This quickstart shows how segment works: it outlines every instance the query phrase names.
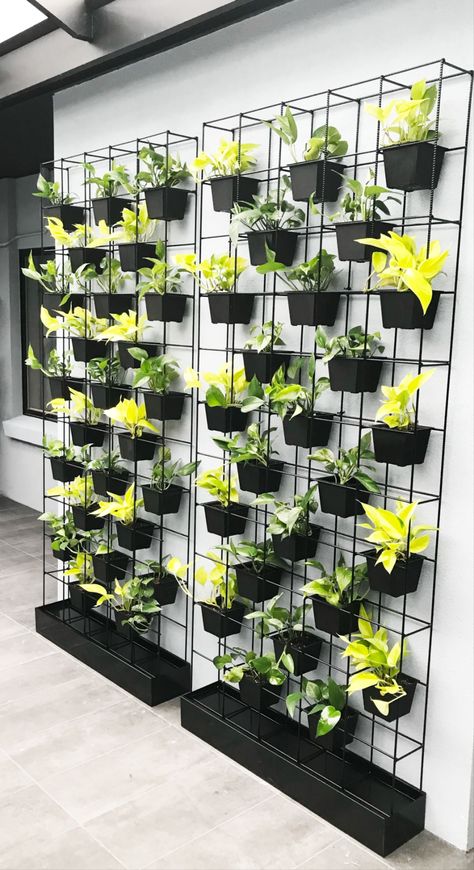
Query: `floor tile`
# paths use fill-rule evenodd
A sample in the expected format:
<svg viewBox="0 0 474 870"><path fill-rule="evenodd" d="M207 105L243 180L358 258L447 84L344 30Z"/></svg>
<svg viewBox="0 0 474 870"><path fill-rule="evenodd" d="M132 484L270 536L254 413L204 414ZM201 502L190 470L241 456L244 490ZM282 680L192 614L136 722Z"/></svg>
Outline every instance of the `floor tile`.
<svg viewBox="0 0 474 870"><path fill-rule="evenodd" d="M164 703L155 708L154 709L158 715L173 725L181 726L181 708L180 699L176 698Z"/></svg>
<svg viewBox="0 0 474 870"><path fill-rule="evenodd" d="M4 639L0 640L0 670L5 670L9 671L11 668L34 659L50 655L54 652L53 646L41 637L30 632L24 632L8 639Z"/></svg>
<svg viewBox="0 0 474 870"><path fill-rule="evenodd" d="M4 799L13 792L32 784L31 778L2 752L0 755L0 800Z"/></svg>
<svg viewBox="0 0 474 870"><path fill-rule="evenodd" d="M76 826L68 814L52 800L37 785L32 785L14 792L0 800L0 868L10 868L8 853L9 849L15 850L27 838L36 839L38 847L48 842L52 837Z"/></svg>
<svg viewBox="0 0 474 870"><path fill-rule="evenodd" d="M29 838L6 852L0 862L0 867L4 867L10 870L120 870L123 866L85 831L81 828L76 828L58 836L53 836L46 842L38 843L37 838Z"/></svg>
<svg viewBox="0 0 474 870"><path fill-rule="evenodd" d="M2 641L12 637L16 635L21 634L25 632L25 628L13 619L6 616L0 613L0 636L2 639Z"/></svg>
<svg viewBox="0 0 474 870"><path fill-rule="evenodd" d="M466 853L459 850L442 840L429 833L425 830L386 858L390 867L399 869L406 868L410 870L423 870L427 868L431 870L474 870L474 852Z"/></svg>
<svg viewBox="0 0 474 870"><path fill-rule="evenodd" d="M119 749L71 769L66 776L59 774L42 780L42 787L81 824L118 807L154 786L161 785L166 790L179 770L186 769L206 756L206 749L199 743L171 728L166 729L128 745L125 750Z"/></svg>
<svg viewBox="0 0 474 870"><path fill-rule="evenodd" d="M378 858L374 853L358 845L346 837L342 838L325 848L300 865L301 870L337 870L350 870L387 870L388 865L382 858Z"/></svg>
<svg viewBox="0 0 474 870"><path fill-rule="evenodd" d="M87 670L73 658L61 652L57 651L51 646L52 654L8 669L0 670L0 713L2 704L9 703L22 698L27 698L36 692L44 693L55 687L59 687L66 683L83 676Z"/></svg>
<svg viewBox="0 0 474 870"><path fill-rule="evenodd" d="M141 868L151 862L155 856L179 847L192 837L210 830L217 824L228 821L243 810L260 804L268 798L271 789L263 783L253 779L226 759L217 756L208 760L198 761L173 775L167 782L165 790L162 784L153 788L126 804L88 823L86 827L129 868ZM134 833L137 825L142 833L138 843Z"/></svg>
<svg viewBox="0 0 474 870"><path fill-rule="evenodd" d="M20 749L10 755L19 764L37 781L85 762L130 742L169 727L167 723L131 699L119 697L119 702L79 717L68 723L59 724L39 733L35 731L24 738ZM108 695L107 686L102 684L99 688L98 704L102 693L106 704ZM91 706L91 693L87 691L86 706ZM80 686L77 692L82 693Z"/></svg>
<svg viewBox="0 0 474 870"><path fill-rule="evenodd" d="M38 562L40 573L42 570L42 565L39 560L11 546L7 545L2 541L0 547L1 556L0 563L0 584L4 577L14 576L22 571L36 568ZM6 609L1 601L0 606L2 610Z"/></svg>

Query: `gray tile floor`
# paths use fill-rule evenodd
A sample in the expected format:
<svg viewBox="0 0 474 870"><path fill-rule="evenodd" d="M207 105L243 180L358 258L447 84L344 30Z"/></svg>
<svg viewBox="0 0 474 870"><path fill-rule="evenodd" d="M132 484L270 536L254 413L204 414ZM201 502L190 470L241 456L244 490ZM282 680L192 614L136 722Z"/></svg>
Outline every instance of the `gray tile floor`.
<svg viewBox="0 0 474 870"><path fill-rule="evenodd" d="M425 832L384 861L180 728L178 700L151 710L34 633L34 606L42 601L41 530L35 512L0 496L0 868L99 870L118 868L168 870L210 868L221 870L250 870L254 868L303 868L321 870L396 868L457 870L472 867L471 859Z"/></svg>

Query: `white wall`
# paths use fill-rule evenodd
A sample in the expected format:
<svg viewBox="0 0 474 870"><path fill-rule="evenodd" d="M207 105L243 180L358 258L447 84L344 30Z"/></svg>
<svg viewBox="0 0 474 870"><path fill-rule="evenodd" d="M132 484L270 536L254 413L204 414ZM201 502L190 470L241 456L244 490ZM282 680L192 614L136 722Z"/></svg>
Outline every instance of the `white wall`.
<svg viewBox="0 0 474 870"><path fill-rule="evenodd" d="M204 120L317 91L442 57L468 68L473 67L471 39L472 9L470 0L456 0L448 5L440 0L400 0L395 4L386 0L347 0L324 4L301 0L282 8L60 94L55 99L55 155L64 156L168 128L198 134ZM452 384L433 649L433 661L426 760L427 828L461 848L468 848L468 822L472 760L472 707L469 688L472 684L473 585L472 544L468 530L472 525L472 321L472 175L470 171L465 215L464 242ZM451 134L461 136L455 112L445 122ZM457 192L443 188L443 207L449 208ZM431 340L436 355L436 336Z"/></svg>

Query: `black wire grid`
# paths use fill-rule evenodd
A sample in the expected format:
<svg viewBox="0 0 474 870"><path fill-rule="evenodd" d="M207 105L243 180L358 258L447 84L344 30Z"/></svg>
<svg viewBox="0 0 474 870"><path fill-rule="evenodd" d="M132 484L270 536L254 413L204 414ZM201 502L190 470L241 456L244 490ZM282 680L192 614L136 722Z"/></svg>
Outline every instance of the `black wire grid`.
<svg viewBox="0 0 474 870"><path fill-rule="evenodd" d="M364 180L369 166L375 168L375 183L384 183L379 124L362 110L364 101L381 103L399 94L404 97L413 82L423 78L438 86L434 130L456 114L456 129L462 133L447 149L440 187L434 191L434 166L430 191L400 194L401 205L391 209L390 221L400 234L416 232L418 244L441 236L442 248L449 247L448 274L438 284L442 292L439 314L431 332L382 329L378 298L364 290L371 264L338 263L338 283L345 303L343 316L327 331L331 336L346 333L350 327L361 324L366 333L380 329L385 346L380 384L395 384L406 374L433 368L435 374L423 390L432 396L432 421L422 412L420 422L434 427L425 465L402 468L376 463L376 478L382 492L371 503L393 509L396 498L408 502L418 500L417 521L442 528L441 511L448 405L453 343L473 74L443 60L204 123L203 150L212 152L221 138L259 144L260 163L247 174L261 179L260 194L280 186L292 160L278 136L262 124L290 107L300 127L298 145L301 149L312 130L323 124L336 126L349 142L349 152L344 158L346 176ZM389 815L395 808L401 782L413 800L422 792L439 531L434 533L425 560L421 585L417 593L395 599L372 591L366 603L374 624L388 628L391 643L407 641L410 656L402 655L401 668L419 681L411 714L390 724L363 711L355 695L349 702L359 710L358 728L350 748L333 753L308 740L304 714L299 711L293 723L285 714L284 701L272 710L260 713L245 706L233 687L221 680L211 660L237 646L261 652L272 648L271 638L262 640L251 622L243 620L242 634L221 640L203 632L199 601L207 594L195 585L192 638L194 706L212 713L241 733L270 748L305 771L327 779L340 790L380 810L380 797L369 787L375 771L389 784L391 797L381 811ZM257 294L252 323L284 321L285 352L302 357L314 352L314 327L289 327L283 284L277 275L259 276L251 267L239 279L239 291ZM242 368L240 352L249 334L247 327L210 325L206 296L200 292L196 346L197 369L215 371L226 360L233 371ZM330 448L353 447L374 420L381 393L371 394L325 393L317 407L335 414ZM340 551L353 567L368 547L357 517L344 520L319 512L310 519L322 528L316 558L334 570ZM310 259L324 248L335 252L335 231L327 216L338 207L321 203L319 218L307 208L305 225L297 230L299 245L294 264ZM284 459L284 484L276 495L280 500L305 491L325 473L305 457L311 450L287 447L280 440L278 459ZM232 250L225 216L212 213L209 181L204 181L200 207L200 257ZM339 657L344 647L337 636L324 635L320 657L314 657L315 677L333 676L339 684L349 682L350 662ZM202 394L196 415L195 456L207 470L220 464L229 469L229 454L217 450L206 430ZM206 533L202 496L198 493L194 515L195 561L210 567L208 548L226 542ZM290 566L279 589L290 609L302 603L301 585L316 575L301 562ZM244 539L262 542L270 514L267 506L250 510ZM252 421L279 427L278 417L262 410L249 416ZM443 184L449 186L454 204L447 213L440 212ZM288 692L300 690L303 677L289 677ZM247 258L246 237L241 235L235 254ZM314 380L328 372L318 353ZM240 492L241 501L250 502L255 496ZM224 555L228 571L233 560ZM249 607L264 609L268 602ZM416 425L420 398L416 399Z"/></svg>
<svg viewBox="0 0 474 870"><path fill-rule="evenodd" d="M63 567L51 556L50 533L45 526L44 547L43 609L49 616L71 629L98 652L101 663L104 650L109 654L108 675L115 679L114 665L124 663L132 669L126 686L131 692L142 678L154 680L165 674L177 683L176 695L189 686L189 671L187 645L190 614L189 598L179 590L176 602L166 606L155 616L148 632L143 635L131 629L126 637L116 632L109 603L93 610L84 605L81 612L74 608L69 597L68 578L64 576ZM86 182L89 173L83 166L84 162L93 163L98 175L110 170L114 161L125 166L133 174L142 168L138 155L141 148L149 144L167 158L169 154L190 162L197 154L197 138L166 131L148 137L57 160L43 166L43 173L59 182L63 193L74 193L77 197L73 204L83 208L87 226L93 225L91 200L96 194ZM184 564L190 561L191 547L189 532L193 515L189 477L181 482L184 488L179 514L167 515L146 514L146 518L154 524L150 549L129 551L130 558L124 580L148 572L144 560L152 558L160 562L168 555L177 555ZM155 337L150 341L146 336L142 341L156 346L156 353L167 353L178 359L183 369L191 365L195 338L194 292L190 281L182 288L187 300L184 322L174 323L152 321ZM174 254L182 250L195 251L197 235L197 202L195 186L188 185L188 206L184 221L158 221L158 235L165 243L166 261L170 263ZM173 460L191 461L193 455L194 401L187 391L181 421L155 423L159 431L158 446L170 446ZM150 483L153 462L120 461L130 472L128 485L134 483L135 499L141 496L140 486ZM68 508L66 500L47 495L46 471L50 461L45 456L43 464L44 511L55 510L64 517ZM46 227L44 205L42 211L42 247L54 255L64 270L69 251L63 247L53 247ZM76 362L72 379L79 378L81 390L91 397L91 381L86 365ZM109 457L118 444L118 429L104 416L106 432L105 449ZM145 313L145 302L138 299L140 275L133 271L134 288L126 287L126 292L133 292L133 311ZM71 444L68 417L60 417L57 435L67 445ZM114 521L109 517L104 528L108 546L119 550L114 539ZM84 306L89 313L94 311L93 281L87 284ZM63 354L71 348L71 337L64 332L57 338L57 345ZM112 358L117 348L117 342L105 343L98 354ZM132 200L137 207L145 198L141 192L134 197L122 193L124 207ZM117 257L118 247L115 241L103 245L101 252ZM138 403L143 402L145 390L133 388L130 394ZM130 391L131 369L125 371L125 386ZM99 452L98 447L89 447L88 458L93 459ZM95 660L93 648L87 655L89 663ZM159 694L145 695L155 704Z"/></svg>

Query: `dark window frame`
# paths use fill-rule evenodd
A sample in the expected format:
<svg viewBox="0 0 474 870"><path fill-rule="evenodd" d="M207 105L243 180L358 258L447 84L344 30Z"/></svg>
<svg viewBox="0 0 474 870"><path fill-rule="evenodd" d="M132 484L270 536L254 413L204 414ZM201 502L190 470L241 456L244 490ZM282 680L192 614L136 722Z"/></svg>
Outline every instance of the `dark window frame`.
<svg viewBox="0 0 474 870"><path fill-rule="evenodd" d="M47 413L43 410L29 407L29 395L28 368L24 362L27 356L28 350L28 346L31 342L28 332L28 325L27 320L28 310L27 308L28 280L22 273L22 267L27 265L29 255L31 251L35 255L41 256L44 252L44 248L23 248L19 250L19 274L20 296L20 335L22 366L21 387L22 385L22 411L23 415L41 419L44 418L50 420L56 419L54 415ZM35 348L36 355L40 358L40 348Z"/></svg>

